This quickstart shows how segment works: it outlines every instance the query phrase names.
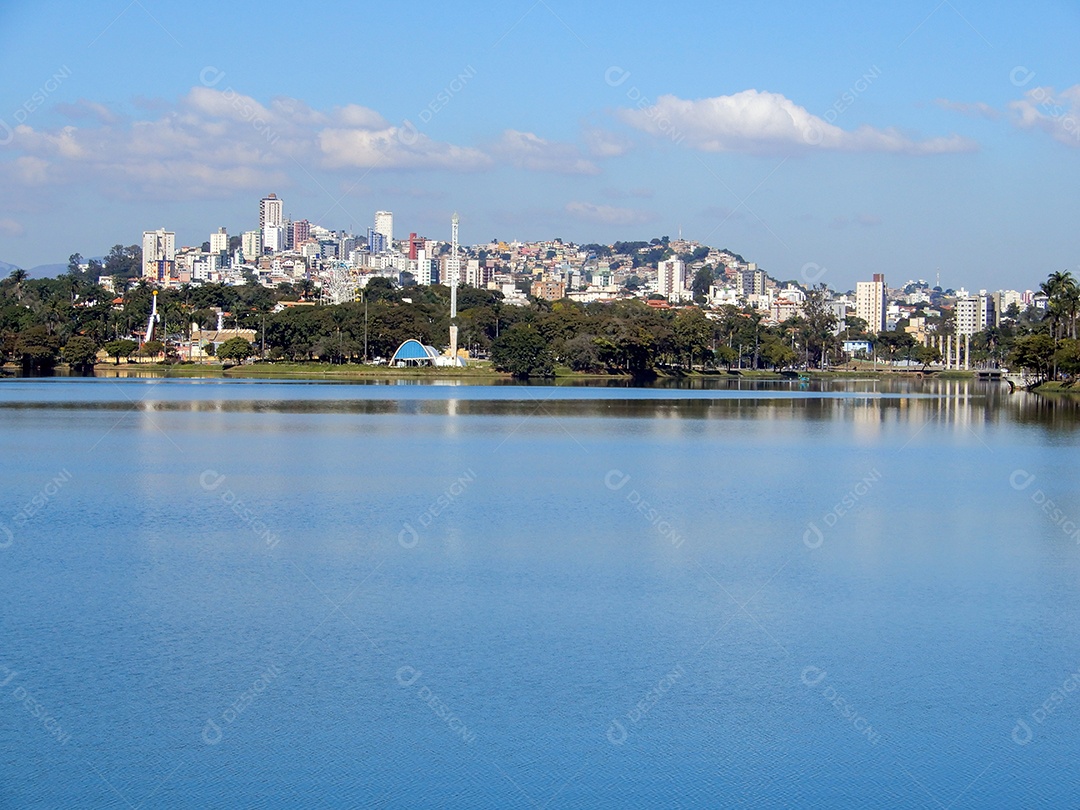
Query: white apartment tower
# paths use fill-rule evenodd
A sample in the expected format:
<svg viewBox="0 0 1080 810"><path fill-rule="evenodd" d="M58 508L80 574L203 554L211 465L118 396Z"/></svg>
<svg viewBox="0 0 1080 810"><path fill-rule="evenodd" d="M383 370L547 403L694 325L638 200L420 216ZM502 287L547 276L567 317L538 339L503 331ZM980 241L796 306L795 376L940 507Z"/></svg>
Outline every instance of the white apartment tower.
<svg viewBox="0 0 1080 810"><path fill-rule="evenodd" d="M386 241L386 247L389 251L393 246L393 213L389 211L377 211L375 214L374 227L374 231L383 235Z"/></svg>
<svg viewBox="0 0 1080 810"><path fill-rule="evenodd" d="M228 252L229 246L229 237L225 227L220 227L217 232L210 235L209 244L209 252L215 254Z"/></svg>
<svg viewBox="0 0 1080 810"><path fill-rule="evenodd" d="M666 298L678 297L682 298L686 292L685 279L685 263L677 258L658 262L658 275L657 292Z"/></svg>
<svg viewBox="0 0 1080 810"><path fill-rule="evenodd" d="M143 274L144 278L156 281L160 279L158 265L159 261L175 261L175 234L162 228L155 231L144 231L142 245Z"/></svg>
<svg viewBox="0 0 1080 810"><path fill-rule="evenodd" d="M273 192L260 201L260 213L259 230L262 240L262 246L270 248L275 251L284 249L284 227L283 202Z"/></svg>
<svg viewBox="0 0 1080 810"><path fill-rule="evenodd" d="M956 335L961 336L972 335L985 329L995 324L995 313L994 300L992 295L981 294L958 299L956 303L955 316Z"/></svg>
<svg viewBox="0 0 1080 810"><path fill-rule="evenodd" d="M856 316L867 323L867 328L870 333L877 333L885 330L886 324L887 302L887 288L883 274L873 274L873 281L861 281L857 283L856 292Z"/></svg>

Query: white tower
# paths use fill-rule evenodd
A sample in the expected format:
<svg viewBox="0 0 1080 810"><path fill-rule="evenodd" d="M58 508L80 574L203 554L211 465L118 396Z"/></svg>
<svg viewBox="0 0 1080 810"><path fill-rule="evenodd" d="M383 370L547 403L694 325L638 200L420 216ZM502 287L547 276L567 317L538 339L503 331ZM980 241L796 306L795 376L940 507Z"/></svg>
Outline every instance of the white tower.
<svg viewBox="0 0 1080 810"><path fill-rule="evenodd" d="M455 322L457 315L457 289L460 279L458 251L459 247L459 217L455 211L452 218L452 230L451 251L447 266L449 279L451 304L450 305L450 351L452 364L457 365L458 348L457 344L458 336L458 328Z"/></svg>

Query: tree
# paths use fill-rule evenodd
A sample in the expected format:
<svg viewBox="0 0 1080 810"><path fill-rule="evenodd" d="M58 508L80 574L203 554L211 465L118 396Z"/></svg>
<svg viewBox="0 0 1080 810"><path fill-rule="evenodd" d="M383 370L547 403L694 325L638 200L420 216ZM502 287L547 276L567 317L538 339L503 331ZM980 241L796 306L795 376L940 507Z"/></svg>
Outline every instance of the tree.
<svg viewBox="0 0 1080 810"><path fill-rule="evenodd" d="M15 343L14 352L25 369L45 370L52 368L56 361L59 348L59 342L55 336L50 334L45 326L33 326L21 331L18 335Z"/></svg>
<svg viewBox="0 0 1080 810"><path fill-rule="evenodd" d="M127 359L139 348L135 341L128 339L120 339L107 342L103 347L108 356L115 358L115 364L118 366L121 358Z"/></svg>
<svg viewBox="0 0 1080 810"><path fill-rule="evenodd" d="M922 364L924 372L930 364L941 361L942 357L941 352L935 347L920 344L914 348L912 355L913 359Z"/></svg>
<svg viewBox="0 0 1080 810"><path fill-rule="evenodd" d="M17 301L21 304L22 302L22 283L27 279L28 274L25 270L18 268L11 270L9 278L14 281Z"/></svg>
<svg viewBox="0 0 1080 810"><path fill-rule="evenodd" d="M1043 333L1021 337L1016 340L1009 362L1013 366L1034 372L1035 376L1044 377L1049 376L1055 353L1055 341L1050 335Z"/></svg>
<svg viewBox="0 0 1080 810"><path fill-rule="evenodd" d="M255 352L254 348L250 342L241 337L234 337L226 341L219 346L216 353L218 358L224 360L233 360L240 363L252 356Z"/></svg>
<svg viewBox="0 0 1080 810"><path fill-rule="evenodd" d="M714 280L714 272L712 266L706 265L696 271L691 286L692 293L695 299L704 298L708 296L710 287Z"/></svg>
<svg viewBox="0 0 1080 810"><path fill-rule="evenodd" d="M138 351L139 355L146 357L153 357L162 354L165 350L165 344L159 340L149 340L151 341L146 341Z"/></svg>
<svg viewBox="0 0 1080 810"><path fill-rule="evenodd" d="M97 346L92 339L78 335L71 338L62 349L62 355L65 361L73 368L82 370L92 369L97 358Z"/></svg>
<svg viewBox="0 0 1080 810"><path fill-rule="evenodd" d="M513 376L521 378L554 376L554 359L544 337L530 324L516 324L503 332L492 344L491 355L492 363L496 370L510 372Z"/></svg>

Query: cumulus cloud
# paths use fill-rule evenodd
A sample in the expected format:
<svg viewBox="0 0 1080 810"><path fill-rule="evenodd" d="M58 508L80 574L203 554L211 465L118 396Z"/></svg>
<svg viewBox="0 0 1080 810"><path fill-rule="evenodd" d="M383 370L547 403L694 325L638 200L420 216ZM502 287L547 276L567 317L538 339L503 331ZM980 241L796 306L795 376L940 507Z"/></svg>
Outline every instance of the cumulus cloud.
<svg viewBox="0 0 1080 810"><path fill-rule="evenodd" d="M983 118L989 120L998 120L1001 116L1000 111L990 105L983 102L977 102L971 103L954 101L942 98L934 100L935 105L941 109L962 114L971 117Z"/></svg>
<svg viewBox="0 0 1080 810"><path fill-rule="evenodd" d="M783 95L750 89L732 95L694 100L681 99L673 95L664 95L650 108L619 110L618 115L626 123L644 132L679 143L685 142L697 150L714 152L776 153L799 149L817 149L852 152L876 152L923 155L972 151L978 147L971 141L956 135L918 140L894 128L881 129L865 126L852 130L845 130L812 114Z"/></svg>
<svg viewBox="0 0 1080 810"><path fill-rule="evenodd" d="M576 217L586 221L609 225L615 225L624 226L645 224L656 220L656 215L651 212L608 205L600 205L587 202L574 201L566 204L565 210Z"/></svg>
<svg viewBox="0 0 1080 810"><path fill-rule="evenodd" d="M208 199L272 187L288 187L290 177L343 168L400 170L417 169L477 170L491 165L491 158L478 149L440 142L408 126L394 127L375 111L354 103L324 111L315 109L299 99L278 96L267 103L232 90L197 85L183 98L169 103L137 104L142 113L128 121L103 105L84 100L55 108L72 123L55 129L37 129L24 125L15 128L0 165L0 181L24 187L90 183L111 196L136 199Z"/></svg>
<svg viewBox="0 0 1080 810"><path fill-rule="evenodd" d="M509 129L504 131L500 140L493 145L491 150L494 155L518 167L536 171L570 174L593 175L599 173L599 168L591 161L583 157L577 147L571 144L549 141L531 133Z"/></svg>
<svg viewBox="0 0 1080 810"><path fill-rule="evenodd" d="M1015 126L1024 129L1035 129L1045 132L1057 141L1070 147L1080 147L1080 83L1058 93L1051 87L1034 87L1026 92L1023 99L1011 102L1008 106Z"/></svg>

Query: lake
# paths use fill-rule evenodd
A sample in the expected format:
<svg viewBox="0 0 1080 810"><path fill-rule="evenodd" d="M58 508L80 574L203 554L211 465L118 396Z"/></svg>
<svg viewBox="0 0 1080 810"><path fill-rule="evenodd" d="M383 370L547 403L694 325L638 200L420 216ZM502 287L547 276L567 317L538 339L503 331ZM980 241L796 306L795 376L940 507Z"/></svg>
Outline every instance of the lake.
<svg viewBox="0 0 1080 810"><path fill-rule="evenodd" d="M0 385L0 806L44 808L637 807L1021 807L1077 805L1080 692L1079 405L967 381L740 381L649 388L139 379L6 379Z"/></svg>

